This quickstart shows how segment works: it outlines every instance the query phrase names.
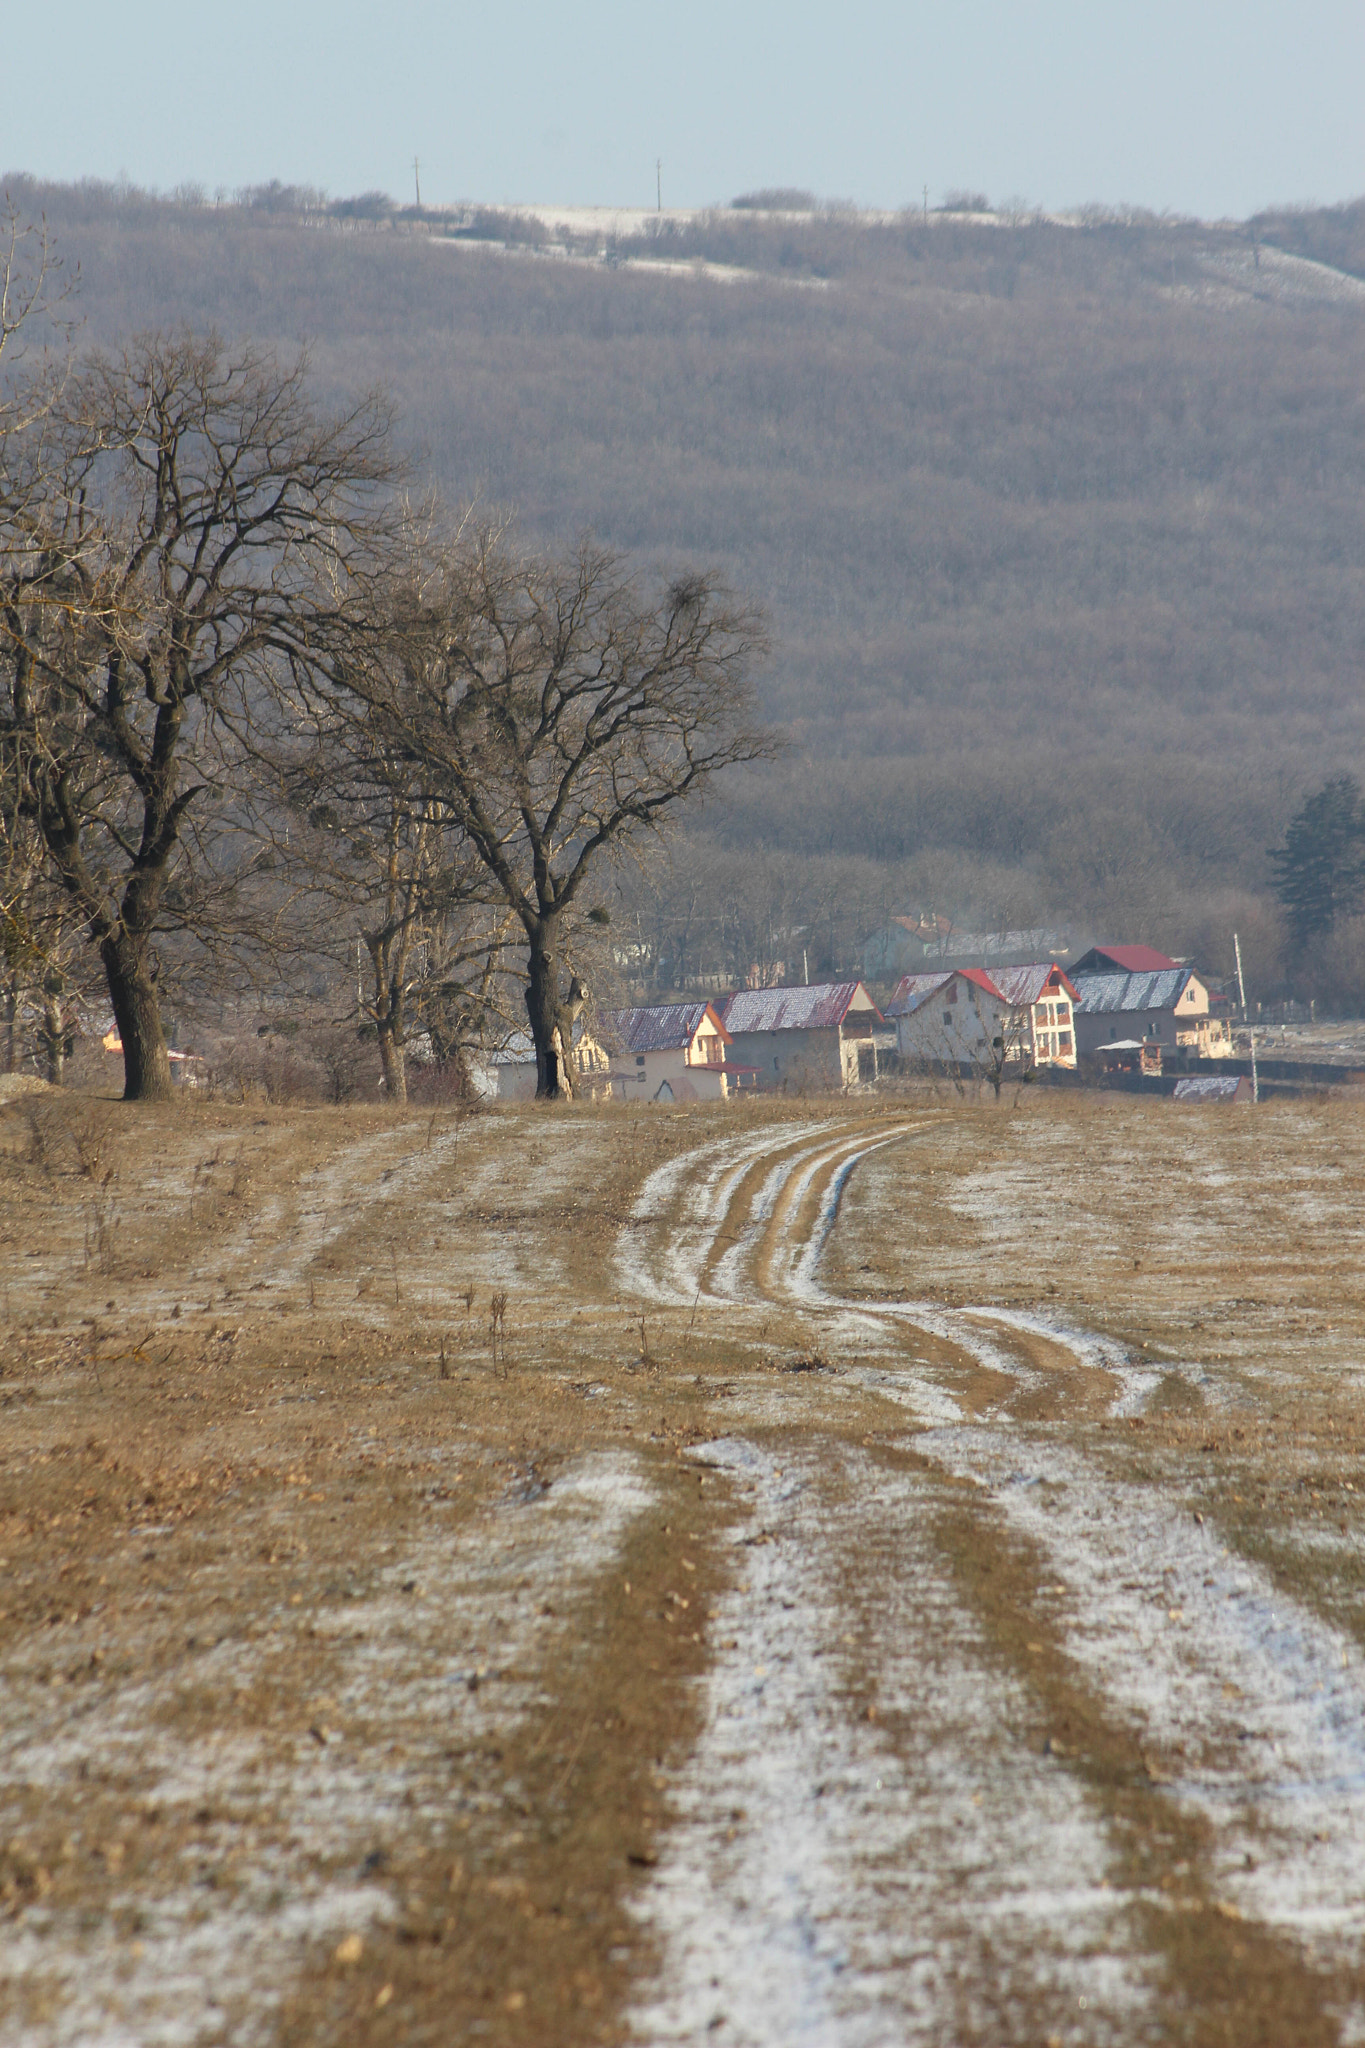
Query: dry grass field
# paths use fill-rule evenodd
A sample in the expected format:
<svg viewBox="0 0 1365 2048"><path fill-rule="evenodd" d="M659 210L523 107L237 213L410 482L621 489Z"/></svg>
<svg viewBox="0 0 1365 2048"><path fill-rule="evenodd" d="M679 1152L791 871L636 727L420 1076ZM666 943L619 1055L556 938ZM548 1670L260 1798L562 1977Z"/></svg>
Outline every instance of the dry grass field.
<svg viewBox="0 0 1365 2048"><path fill-rule="evenodd" d="M1345 1097L1243 1110L1027 1090L1016 1105L903 1098L670 1109L409 1113L121 1103L40 1092L0 1101L0 2043L188 2048L204 2044L708 2042L761 2044L1348 2043L1365 2039L1365 1300L1365 1107Z"/></svg>

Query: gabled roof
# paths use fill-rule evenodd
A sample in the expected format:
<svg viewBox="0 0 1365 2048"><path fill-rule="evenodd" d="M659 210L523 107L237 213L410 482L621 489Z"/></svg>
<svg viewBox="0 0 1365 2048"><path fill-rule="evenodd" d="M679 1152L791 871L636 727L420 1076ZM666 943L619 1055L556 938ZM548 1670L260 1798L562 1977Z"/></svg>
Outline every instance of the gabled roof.
<svg viewBox="0 0 1365 2048"><path fill-rule="evenodd" d="M1054 962L1046 961L1011 968L994 967L988 974L984 969L965 968L903 976L887 1009L887 1017L910 1016L954 979L967 980L1010 1008L1020 1008L1034 1004L1055 975L1057 985L1066 991L1074 1002L1078 1000L1077 991L1067 974Z"/></svg>
<svg viewBox="0 0 1365 2048"><path fill-rule="evenodd" d="M724 1001L722 1013L726 1029L731 1034L788 1030L834 1028L841 1024L860 991L867 997L860 980L836 984L820 984L738 991ZM880 1018L880 1012L866 999L871 1014Z"/></svg>
<svg viewBox="0 0 1365 2048"><path fill-rule="evenodd" d="M931 973L907 974L901 978L886 1011L888 1017L910 1016L952 979L954 970Z"/></svg>
<svg viewBox="0 0 1365 2048"><path fill-rule="evenodd" d="M1181 964L1155 949L1145 945L1120 945L1116 946L1095 946L1071 967L1071 974L1148 973L1175 968Z"/></svg>
<svg viewBox="0 0 1365 2048"><path fill-rule="evenodd" d="M1044 990L1053 982L1075 1001L1078 993L1071 979L1054 961L1044 961L1013 967L997 967L992 970L992 979L1007 1002L1014 1007L1030 1006L1038 1002Z"/></svg>
<svg viewBox="0 0 1365 2048"><path fill-rule="evenodd" d="M972 982L997 1000L1004 999L995 979L983 969L965 968L956 971L960 978Z"/></svg>
<svg viewBox="0 0 1365 2048"><path fill-rule="evenodd" d="M1080 1011L1088 1015L1151 1010L1173 1009L1192 977L1192 970L1176 966L1157 972L1138 973L1076 974L1074 978Z"/></svg>
<svg viewBox="0 0 1365 2048"><path fill-rule="evenodd" d="M890 1017L911 1016L939 991L955 980L969 981L997 1001L1006 1001L995 981L984 969L968 968L956 968L932 973L908 974L902 977L885 1014Z"/></svg>
<svg viewBox="0 0 1365 2048"><path fill-rule="evenodd" d="M688 1047L703 1022L709 1021L724 1041L728 1043L729 1035L709 1000L686 1003L650 1006L600 1012L600 1030L604 1040L624 1051L635 1053L678 1049Z"/></svg>

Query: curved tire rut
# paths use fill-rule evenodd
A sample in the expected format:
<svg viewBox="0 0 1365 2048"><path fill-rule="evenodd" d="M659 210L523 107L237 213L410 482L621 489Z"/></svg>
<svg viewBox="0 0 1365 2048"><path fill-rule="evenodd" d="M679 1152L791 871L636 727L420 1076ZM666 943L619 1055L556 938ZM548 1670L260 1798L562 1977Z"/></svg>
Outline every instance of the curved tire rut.
<svg viewBox="0 0 1365 2048"><path fill-rule="evenodd" d="M895 1117L778 1135L723 1165L710 1145L677 1166L634 1259L646 1279L699 1186L706 1195L690 1226L697 1313L787 1313L856 1352L820 1411L774 1438L771 1401L735 1402L730 1436L694 1454L728 1471L761 1543L714 1622L706 1738L677 1793L682 1820L641 1909L664 1937L665 1967L636 2014L647 2039L844 2042L1203 2039L1203 2002L1232 2022L1247 1999L1298 2013L1294 2039L1331 2041L1356 2004L1365 1915L1365 1663L1347 1638L1294 1605L1194 1518L1176 1483L1133 1472L1093 1421L1140 1406L1155 1378L1112 1343L1035 1314L830 1295L818 1271L850 1176L873 1149L910 1142L926 1120ZM906 1433L894 1485L869 1438L854 1444L837 1412L840 1385L859 1407L882 1394L927 1426ZM1009 1398L974 1417L951 1398L953 1354L1004 1376ZM1023 1819L1018 1863L1002 1818L988 1850L962 1864L967 1806ZM1047 1735L1047 1715L1062 1712L1090 1731L1080 1756ZM971 1569L951 1570L933 1529L967 1530ZM1152 1851L1134 1861L1131 1779ZM1012 1608L991 1609L991 1573L1016 1589ZM854 1610L865 1617L855 1641L838 1623Z"/></svg>

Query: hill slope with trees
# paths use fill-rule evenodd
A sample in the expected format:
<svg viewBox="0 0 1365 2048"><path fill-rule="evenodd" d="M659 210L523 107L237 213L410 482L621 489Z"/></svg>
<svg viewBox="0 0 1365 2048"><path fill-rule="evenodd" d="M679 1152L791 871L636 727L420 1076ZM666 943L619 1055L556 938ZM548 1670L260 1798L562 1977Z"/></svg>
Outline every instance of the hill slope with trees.
<svg viewBox="0 0 1365 2048"><path fill-rule="evenodd" d="M308 347L323 397L349 403L375 382L393 393L403 434L450 498L514 509L526 538L563 545L585 529L653 569L702 564L767 611L774 634L763 709L792 735L786 761L733 782L690 849L723 891L767 894L767 923L823 925L830 963L851 958L861 932L888 910L933 907L989 924L1064 916L1222 961L1235 917L1266 984L1281 944L1268 851L1311 790L1365 761L1362 694L1365 291L1351 276L1355 213L1268 216L1243 228L1083 216L1076 221L720 211L614 240L487 212L437 216L323 209L303 194L220 206L10 181L20 207L42 213L79 276L85 341L179 323Z"/></svg>

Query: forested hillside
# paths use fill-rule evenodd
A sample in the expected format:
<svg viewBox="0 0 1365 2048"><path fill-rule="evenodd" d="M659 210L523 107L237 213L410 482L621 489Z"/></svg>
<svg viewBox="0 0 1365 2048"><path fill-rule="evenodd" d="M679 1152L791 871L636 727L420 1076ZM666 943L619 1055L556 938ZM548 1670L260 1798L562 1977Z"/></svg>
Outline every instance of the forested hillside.
<svg viewBox="0 0 1365 2048"><path fill-rule="evenodd" d="M81 344L112 344L132 329L180 322L309 348L323 398L381 383L395 395L404 440L449 496L514 508L527 534L561 542L585 528L650 565L711 564L769 613L777 648L762 686L766 709L793 739L785 761L735 782L698 824L688 888L702 872L768 924L823 922L834 961L886 910L930 907L989 924L1062 916L1225 962L1234 913L1266 986L1278 940L1266 854L1305 795L1331 773L1364 767L1365 531L1365 287L1311 259L1359 267L1359 211L1269 218L1241 229L1094 218L1073 223L721 211L616 242L490 215L340 221L334 213L162 202L100 188L42 188L9 182L20 208L45 215L80 282Z"/></svg>

